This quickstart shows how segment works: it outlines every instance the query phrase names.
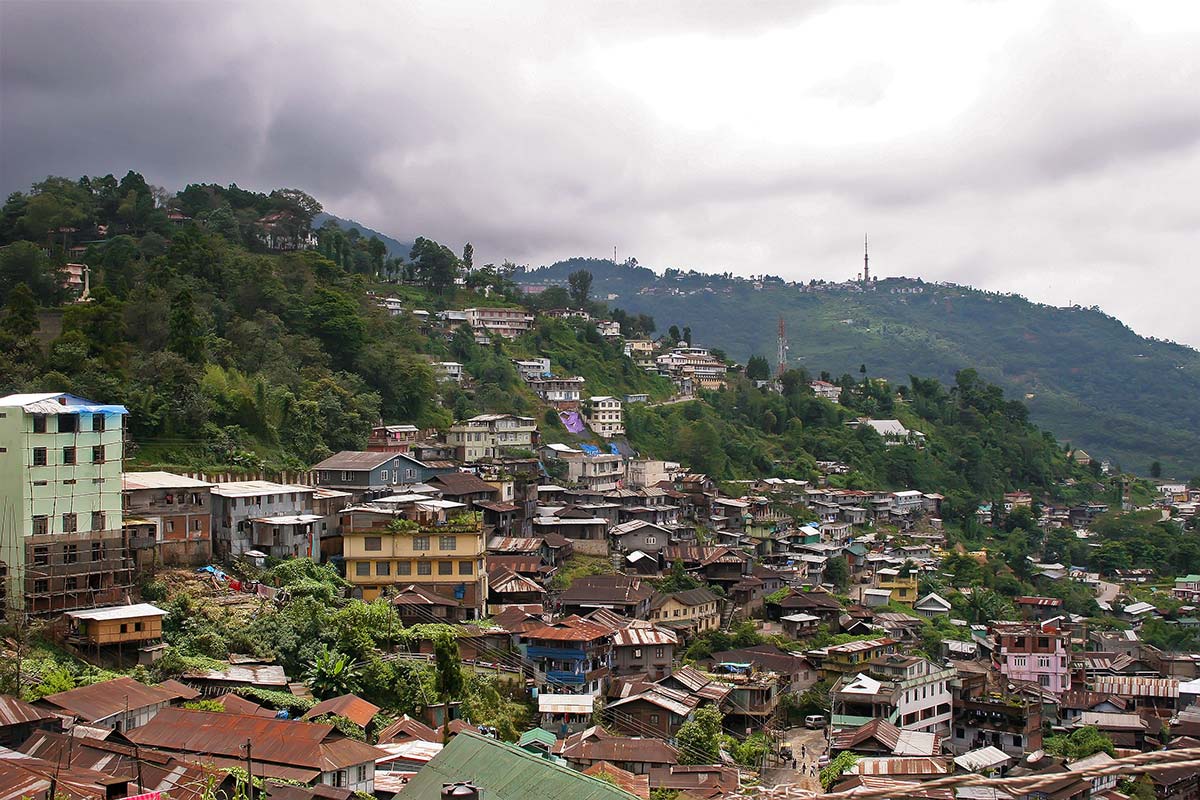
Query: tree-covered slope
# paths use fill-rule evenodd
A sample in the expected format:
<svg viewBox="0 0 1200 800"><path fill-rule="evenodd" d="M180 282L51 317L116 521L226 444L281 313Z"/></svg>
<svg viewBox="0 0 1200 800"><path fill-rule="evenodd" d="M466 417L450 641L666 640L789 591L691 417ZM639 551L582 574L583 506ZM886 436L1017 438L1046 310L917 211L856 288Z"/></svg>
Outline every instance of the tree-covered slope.
<svg viewBox="0 0 1200 800"><path fill-rule="evenodd" d="M870 292L830 288L811 292L770 279L758 285L746 280L671 271L660 277L648 270L581 258L523 274L522 283L558 282L583 265L594 273L594 294L617 296L611 304L655 316L661 329L670 324L691 326L698 344L722 348L732 357L744 360L757 352L774 362L778 319L786 321L791 363L812 373L856 374L864 364L869 374L902 383L911 375L932 376L948 382L959 369L972 368L1028 404L1034 420L1067 441L1098 457L1110 457L1127 468L1145 472L1153 461L1161 461L1165 473L1185 477L1200 473L1200 361L1192 348L1140 337L1122 323L1093 309L1053 307L1031 303L1020 297L898 279L879 281Z"/></svg>

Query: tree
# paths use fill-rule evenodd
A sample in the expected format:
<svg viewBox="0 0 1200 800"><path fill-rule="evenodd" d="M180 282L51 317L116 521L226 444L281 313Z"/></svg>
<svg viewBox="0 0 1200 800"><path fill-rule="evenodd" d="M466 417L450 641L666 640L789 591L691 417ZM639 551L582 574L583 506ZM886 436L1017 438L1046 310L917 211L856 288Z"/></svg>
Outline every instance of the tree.
<svg viewBox="0 0 1200 800"><path fill-rule="evenodd" d="M1152 478L1160 478L1162 474L1162 467L1160 462L1156 460L1151 463L1150 468L1150 474Z"/></svg>
<svg viewBox="0 0 1200 800"><path fill-rule="evenodd" d="M462 262L467 271L473 270L473 257L474 249L472 244L469 242L464 245L462 257Z"/></svg>
<svg viewBox="0 0 1200 800"><path fill-rule="evenodd" d="M823 575L825 581L833 585L839 590L843 590L848 586L849 578L849 568L847 560L844 556L840 556L830 559L827 563Z"/></svg>
<svg viewBox="0 0 1200 800"><path fill-rule="evenodd" d="M204 358L204 344L199 329L199 325L195 312L191 291L184 286L171 300L167 348L193 364L200 364Z"/></svg>
<svg viewBox="0 0 1200 800"><path fill-rule="evenodd" d="M7 302L7 296L17 284L24 283L31 292L38 303L44 305L57 305L64 296L62 271L50 261L37 245L26 241L19 241L0 249L0 302Z"/></svg>
<svg viewBox="0 0 1200 800"><path fill-rule="evenodd" d="M436 686L439 697L444 703L460 699L463 691L463 681L461 669L461 663L457 641L452 633L445 632L440 634L434 639L436 679Z"/></svg>
<svg viewBox="0 0 1200 800"><path fill-rule="evenodd" d="M755 381L764 381L769 379L770 375L770 367L765 357L758 355L752 355L747 362L745 372L747 379Z"/></svg>
<svg viewBox="0 0 1200 800"><path fill-rule="evenodd" d="M19 337L29 336L37 332L40 326L35 299L27 284L22 282L13 287L8 296L4 314L0 321L0 329Z"/></svg>
<svg viewBox="0 0 1200 800"><path fill-rule="evenodd" d="M579 270L571 273L568 277L569 292L572 300L576 307L585 308L588 300L593 279L592 274L586 270Z"/></svg>
<svg viewBox="0 0 1200 800"><path fill-rule="evenodd" d="M671 325L668 331L668 335L673 343L678 343L681 339L681 333L677 325Z"/></svg>
<svg viewBox="0 0 1200 800"><path fill-rule="evenodd" d="M682 334L683 340L690 346L694 346L694 342L692 338L692 330L689 326L685 326L682 330Z"/></svg>
<svg viewBox="0 0 1200 800"><path fill-rule="evenodd" d="M459 260L449 248L433 240L418 236L410 252L410 259L413 263L418 278L432 290L440 294L453 285L458 276L460 265Z"/></svg>
<svg viewBox="0 0 1200 800"><path fill-rule="evenodd" d="M1047 737L1044 742L1044 749L1046 753L1063 757L1071 761L1087 757L1099 752L1104 752L1111 756L1115 754L1114 746L1111 740L1094 726L1083 726L1065 735L1056 735Z"/></svg>
<svg viewBox="0 0 1200 800"><path fill-rule="evenodd" d="M723 714L714 706L705 704L695 711L692 718L681 726L676 735L677 746L680 751L680 764L712 764L719 763Z"/></svg>
<svg viewBox="0 0 1200 800"><path fill-rule="evenodd" d="M820 779L823 789L828 792L837 784L843 774L857 763L858 756L849 751L842 751L820 772Z"/></svg>

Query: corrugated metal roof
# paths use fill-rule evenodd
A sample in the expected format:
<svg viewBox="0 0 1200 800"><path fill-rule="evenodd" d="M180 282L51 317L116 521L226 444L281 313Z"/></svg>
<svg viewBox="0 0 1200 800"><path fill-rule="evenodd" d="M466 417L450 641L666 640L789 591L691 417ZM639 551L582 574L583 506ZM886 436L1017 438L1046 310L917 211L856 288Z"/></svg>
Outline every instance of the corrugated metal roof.
<svg viewBox="0 0 1200 800"><path fill-rule="evenodd" d="M15 697L0 694L0 727L14 726L53 718L53 714L47 710L38 708Z"/></svg>
<svg viewBox="0 0 1200 800"><path fill-rule="evenodd" d="M310 709L300 718L303 720L312 719L325 714L332 714L349 719L361 727L366 728L371 719L380 711L379 707L353 694L346 694L320 702Z"/></svg>
<svg viewBox="0 0 1200 800"><path fill-rule="evenodd" d="M1106 676L1097 678L1092 681L1093 690L1102 693L1136 697L1178 698L1180 693L1180 680L1171 678L1156 678L1132 676Z"/></svg>
<svg viewBox="0 0 1200 800"><path fill-rule="evenodd" d="M164 616L167 612L149 603L141 603L137 604L88 609L65 612L65 615L74 619L96 621L130 619L154 616Z"/></svg>
<svg viewBox="0 0 1200 800"><path fill-rule="evenodd" d="M983 771L995 768L1011 761L1012 757L994 746L989 745L984 747L969 751L954 758L954 763L968 771Z"/></svg>
<svg viewBox="0 0 1200 800"><path fill-rule="evenodd" d="M860 757L856 763L848 770L848 774L871 775L920 775L925 776L944 775L950 773L950 762L949 758L925 757Z"/></svg>
<svg viewBox="0 0 1200 800"><path fill-rule="evenodd" d="M215 484L212 483L163 471L146 471L142 472L123 472L122 477L123 491L148 489L209 488Z"/></svg>
<svg viewBox="0 0 1200 800"><path fill-rule="evenodd" d="M538 713L588 714L592 713L594 709L595 696L588 694L567 694L563 695L542 693L538 697Z"/></svg>
<svg viewBox="0 0 1200 800"><path fill-rule="evenodd" d="M443 784L461 781L470 782L481 790L481 795L489 800L560 800L565 797L574 800L630 800L633 795L605 781L594 778L512 745L465 732L454 738L446 747L412 778L403 793L405 800L440 800Z"/></svg>
<svg viewBox="0 0 1200 800"><path fill-rule="evenodd" d="M44 697L40 702L65 711L87 722L99 721L121 713L172 701L181 697L181 693L170 687L146 685L126 676L115 679L73 689Z"/></svg>
<svg viewBox="0 0 1200 800"><path fill-rule="evenodd" d="M288 682L286 675L282 666L276 665L232 665L221 670L207 670L191 671L184 674L184 679L229 683L243 683L262 686L287 686Z"/></svg>

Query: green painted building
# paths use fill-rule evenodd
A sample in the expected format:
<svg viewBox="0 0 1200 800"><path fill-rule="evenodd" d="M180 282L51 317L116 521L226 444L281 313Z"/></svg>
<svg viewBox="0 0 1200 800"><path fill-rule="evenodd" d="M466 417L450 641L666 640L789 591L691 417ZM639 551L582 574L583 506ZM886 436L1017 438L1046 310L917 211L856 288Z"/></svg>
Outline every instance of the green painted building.
<svg viewBox="0 0 1200 800"><path fill-rule="evenodd" d="M0 399L0 593L0 607L7 613L45 614L62 610L122 602L132 584L132 563L122 528L122 469L124 446L124 406L97 403L66 393L15 394Z"/></svg>

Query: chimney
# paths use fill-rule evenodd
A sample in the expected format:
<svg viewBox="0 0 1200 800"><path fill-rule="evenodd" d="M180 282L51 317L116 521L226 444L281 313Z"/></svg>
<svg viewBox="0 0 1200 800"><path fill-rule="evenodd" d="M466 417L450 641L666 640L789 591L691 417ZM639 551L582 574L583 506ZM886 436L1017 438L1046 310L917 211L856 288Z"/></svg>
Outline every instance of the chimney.
<svg viewBox="0 0 1200 800"><path fill-rule="evenodd" d="M457 782L442 785L441 796L442 800L479 800L479 789L469 782Z"/></svg>

